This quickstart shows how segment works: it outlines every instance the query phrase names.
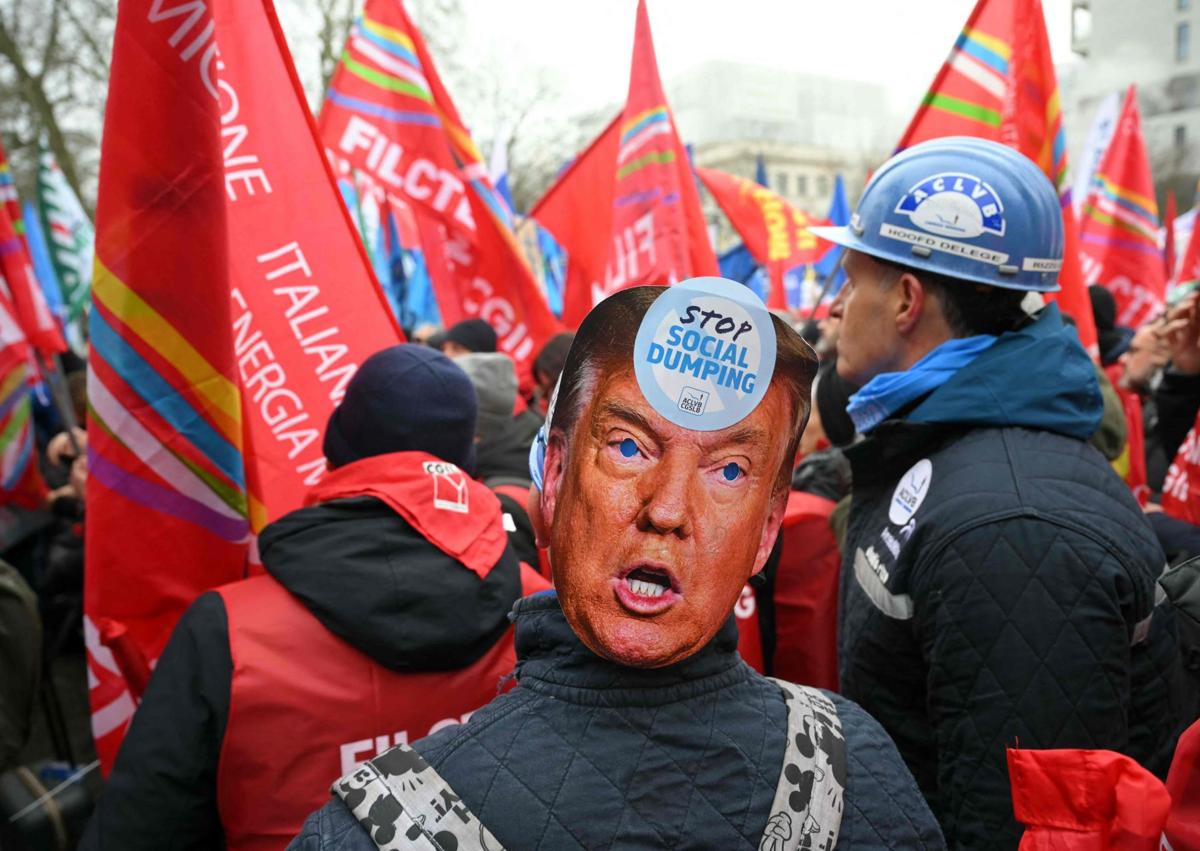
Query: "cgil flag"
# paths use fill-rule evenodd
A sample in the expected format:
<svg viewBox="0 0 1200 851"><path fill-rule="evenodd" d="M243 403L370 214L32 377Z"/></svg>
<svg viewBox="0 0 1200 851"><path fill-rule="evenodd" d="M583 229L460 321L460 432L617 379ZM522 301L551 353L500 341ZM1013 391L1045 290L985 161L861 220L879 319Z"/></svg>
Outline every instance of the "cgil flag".
<svg viewBox="0 0 1200 851"><path fill-rule="evenodd" d="M1067 182L1067 155L1059 92L1040 0L978 0L955 44L910 123L897 149L901 150L929 139L958 135L974 136L1008 144L1035 162L1058 189L1063 209L1065 241L1063 265L1059 280L1062 290L1054 296L1062 308L1074 319L1081 342L1092 352L1096 345L1095 325L1080 265L1077 224Z"/></svg>
<svg viewBox="0 0 1200 851"><path fill-rule="evenodd" d="M76 323L90 304L90 295L95 236L93 225L49 149L42 144L39 148L37 180L38 205L43 232L46 236L55 275L59 283L66 309L65 322Z"/></svg>
<svg viewBox="0 0 1200 851"><path fill-rule="evenodd" d="M756 262L767 270L769 279L768 308L787 309L789 305L785 288L785 274L796 266L815 263L830 245L807 230L812 225L821 224L771 190L753 181L714 169L696 168L696 173L741 237Z"/></svg>
<svg viewBox="0 0 1200 851"><path fill-rule="evenodd" d="M1162 308L1166 289L1166 275L1158 241L1159 220L1148 156L1142 131L1135 87L1130 85L1113 138L1092 181L1081 219L1080 235L1086 283L1104 285L1112 292L1117 308L1117 324L1129 327L1138 327Z"/></svg>
<svg viewBox="0 0 1200 851"><path fill-rule="evenodd" d="M182 611L203 591L245 575L254 531L300 504L308 485L319 480L326 466L321 447L324 424L362 359L400 339L340 201L269 0L214 0L186 7L120 4L102 146L89 358L90 452L86 537L85 620L94 733L102 763L110 767L142 684Z"/></svg>
<svg viewBox="0 0 1200 851"><path fill-rule="evenodd" d="M624 111L544 196L531 213L555 238L568 255L563 318L566 325L575 328L595 303L623 287L635 285L667 285L689 277L717 274L718 266L708 235L687 153L680 140L660 80L645 0L639 0L629 87Z"/></svg>
<svg viewBox="0 0 1200 851"><path fill-rule="evenodd" d="M526 375L536 352L560 327L547 306L507 224L505 207L488 177L487 168L443 86L421 36L398 0L368 0L362 16L355 22L325 98L319 120L323 140L342 170L356 169L372 178L394 202L393 207L409 206L416 220L420 242L443 320L449 325L469 317L483 317L496 331L500 349L511 355Z"/></svg>

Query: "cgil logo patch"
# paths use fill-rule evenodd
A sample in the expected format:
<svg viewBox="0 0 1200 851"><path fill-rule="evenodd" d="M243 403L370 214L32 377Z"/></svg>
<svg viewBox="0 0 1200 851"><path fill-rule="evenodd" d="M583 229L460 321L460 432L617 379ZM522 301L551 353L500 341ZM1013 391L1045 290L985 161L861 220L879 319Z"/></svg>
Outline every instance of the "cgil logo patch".
<svg viewBox="0 0 1200 851"><path fill-rule="evenodd" d="M925 231L941 236L962 239L971 239L987 233L1003 237L1006 227L1003 203L993 188L979 178L964 173L950 172L930 176L909 189L896 206L895 212L909 217L913 224Z"/></svg>
<svg viewBox="0 0 1200 851"><path fill-rule="evenodd" d="M637 334L633 353L635 373L641 392L658 413L674 424L697 431L711 431L725 428L747 417L765 396L775 367L776 339L771 317L759 298L747 287L718 277L688 279L664 290L644 316Z"/></svg>

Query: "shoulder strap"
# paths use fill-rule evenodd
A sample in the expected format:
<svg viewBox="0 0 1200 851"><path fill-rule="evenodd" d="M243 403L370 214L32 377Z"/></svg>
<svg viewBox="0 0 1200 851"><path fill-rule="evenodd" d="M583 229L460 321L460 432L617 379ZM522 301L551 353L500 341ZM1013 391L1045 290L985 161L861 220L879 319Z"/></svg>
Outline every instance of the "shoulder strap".
<svg viewBox="0 0 1200 851"><path fill-rule="evenodd" d="M471 812L444 779L410 746L402 744L358 766L352 773L334 783L331 791L343 801L379 849L390 851L418 849L422 851L504 851L503 847Z"/></svg>
<svg viewBox="0 0 1200 851"><path fill-rule="evenodd" d="M783 692L788 712L787 738L783 764L768 822L758 851L795 851L802 848L818 851L832 851L837 844L842 815L846 776L845 742L836 708L830 699L819 690L773 679Z"/></svg>

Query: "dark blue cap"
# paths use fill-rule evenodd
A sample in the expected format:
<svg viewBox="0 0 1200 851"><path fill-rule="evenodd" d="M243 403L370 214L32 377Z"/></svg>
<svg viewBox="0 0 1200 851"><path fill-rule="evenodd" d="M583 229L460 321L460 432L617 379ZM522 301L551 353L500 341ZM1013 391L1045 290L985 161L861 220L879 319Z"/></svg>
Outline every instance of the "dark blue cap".
<svg viewBox="0 0 1200 851"><path fill-rule="evenodd" d="M349 383L343 400L330 417L322 447L331 467L339 467L367 457L405 451L423 451L472 473L475 465L475 438L477 410L476 394L469 377L446 356L424 345L402 344L379 351L366 360Z"/></svg>

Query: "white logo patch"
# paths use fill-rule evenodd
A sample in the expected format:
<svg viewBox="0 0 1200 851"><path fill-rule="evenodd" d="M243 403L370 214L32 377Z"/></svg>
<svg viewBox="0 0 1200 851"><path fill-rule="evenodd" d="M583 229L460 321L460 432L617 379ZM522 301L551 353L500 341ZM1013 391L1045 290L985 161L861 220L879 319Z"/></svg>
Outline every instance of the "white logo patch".
<svg viewBox="0 0 1200 851"><path fill-rule="evenodd" d="M991 186L978 178L964 173L941 173L927 178L912 187L900 200L896 207L895 212L909 217L914 224L925 231L941 236L959 239L971 239L987 233L1003 237L1006 227L1001 200Z"/></svg>
<svg viewBox="0 0 1200 851"><path fill-rule="evenodd" d="M932 465L929 459L921 459L902 476L893 494L888 513L889 522L900 526L908 523L927 496L932 477Z"/></svg>
<svg viewBox="0 0 1200 851"><path fill-rule="evenodd" d="M469 493L467 487L467 477L456 465L445 462L425 462L422 469L434 479L434 508L465 514L469 512Z"/></svg>

